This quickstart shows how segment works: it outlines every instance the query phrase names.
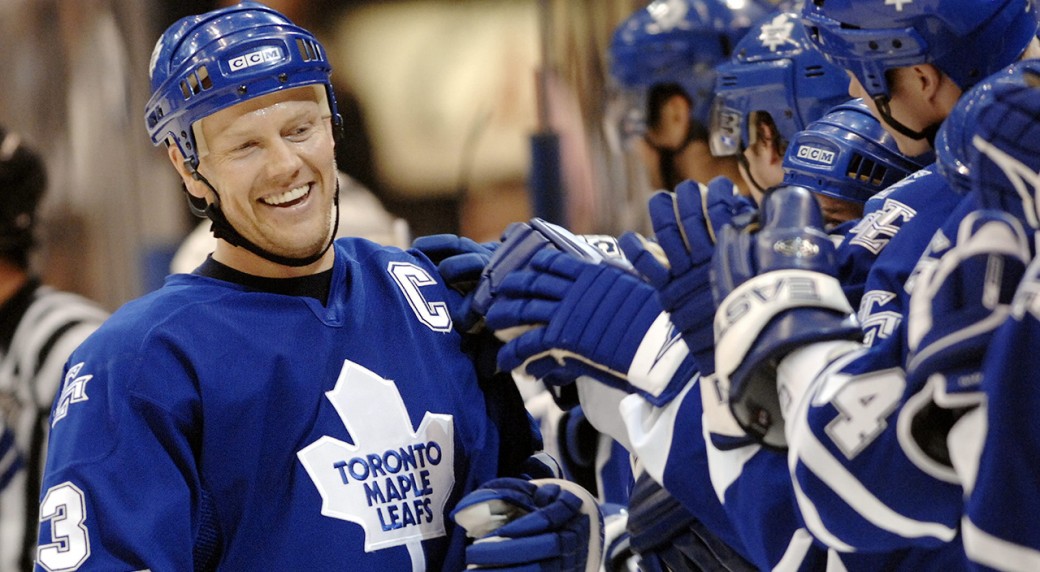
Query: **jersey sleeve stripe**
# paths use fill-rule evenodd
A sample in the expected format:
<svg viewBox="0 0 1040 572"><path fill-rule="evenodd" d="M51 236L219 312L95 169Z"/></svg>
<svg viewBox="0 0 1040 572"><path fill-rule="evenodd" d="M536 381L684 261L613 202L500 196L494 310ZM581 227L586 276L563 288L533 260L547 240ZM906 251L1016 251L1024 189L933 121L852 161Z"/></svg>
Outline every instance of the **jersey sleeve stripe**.
<svg viewBox="0 0 1040 572"><path fill-rule="evenodd" d="M972 561L1001 570L1018 571L1029 571L1040 570L1040 551L1029 547L1022 546L994 536L980 529L967 516L962 518L961 525L965 550Z"/></svg>
<svg viewBox="0 0 1040 572"><path fill-rule="evenodd" d="M949 543L956 535L958 530L936 523L912 519L893 510L877 498L837 461L810 431L804 429L798 439L799 448L796 458L790 460L793 473L795 462L801 462L849 506L877 527L906 538L933 537ZM808 500L802 497L799 504L802 510L807 510L800 502Z"/></svg>
<svg viewBox="0 0 1040 572"><path fill-rule="evenodd" d="M850 552L855 550L855 548L841 540L827 529L814 505L806 496L797 479L792 478L794 491L801 516L807 527L816 538L829 547L844 552Z"/></svg>
<svg viewBox="0 0 1040 572"><path fill-rule="evenodd" d="M813 538L804 528L798 528L792 536L786 551L778 563L772 570L772 572L795 572L800 569L803 562L813 543Z"/></svg>

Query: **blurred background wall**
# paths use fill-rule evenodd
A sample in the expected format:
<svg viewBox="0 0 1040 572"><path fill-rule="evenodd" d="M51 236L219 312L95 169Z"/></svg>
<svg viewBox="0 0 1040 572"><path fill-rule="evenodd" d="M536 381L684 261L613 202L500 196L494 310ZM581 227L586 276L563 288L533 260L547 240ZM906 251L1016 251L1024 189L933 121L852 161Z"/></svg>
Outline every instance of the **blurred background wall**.
<svg viewBox="0 0 1040 572"><path fill-rule="evenodd" d="M614 28L646 0L270 0L266 2L315 32L330 51L341 112L348 129L336 152L340 167L370 188L391 212L408 220L413 235L452 231L481 240L495 239L508 223L533 215L529 192L532 134L549 131L559 137L564 223L580 233L618 233L624 224L601 131L607 70L606 51ZM175 19L228 3L220 0L0 0L0 45L5 86L0 92L0 122L19 132L46 156L52 180L44 207L44 248L37 260L49 283L93 297L111 309L160 285L173 249L198 221L189 214L179 183L162 150L153 147L145 134L142 111L149 94L146 65L156 38Z"/></svg>

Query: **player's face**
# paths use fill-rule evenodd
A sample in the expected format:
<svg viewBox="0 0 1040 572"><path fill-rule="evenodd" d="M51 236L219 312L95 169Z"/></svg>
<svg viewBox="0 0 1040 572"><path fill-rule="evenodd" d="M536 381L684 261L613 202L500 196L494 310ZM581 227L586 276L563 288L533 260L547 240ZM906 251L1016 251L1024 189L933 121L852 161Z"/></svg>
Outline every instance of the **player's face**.
<svg viewBox="0 0 1040 572"><path fill-rule="evenodd" d="M313 87L304 87L259 97L218 112L201 120L201 134L209 151L200 158L199 172L209 180L218 191L223 212L232 226L248 240L268 251L281 256L300 258L314 255L324 248L332 231L332 205L336 188L333 134L327 108L318 101ZM268 262L242 249L220 242L216 252L217 259L241 269L242 264L254 267ZM191 192L208 193L196 184Z"/></svg>
<svg viewBox="0 0 1040 572"><path fill-rule="evenodd" d="M690 106L686 99L678 95L674 95L661 103L659 109L655 110L658 118L656 124L648 125L644 134L632 142L632 147L642 163L642 167L648 175L652 188L671 190L682 180L690 177L689 170L681 156L687 145L687 137L691 127ZM672 173L668 177L664 176L666 171Z"/></svg>
<svg viewBox="0 0 1040 572"><path fill-rule="evenodd" d="M918 131L928 125L920 120L928 110L922 109L922 102L915 91L907 87L909 81L908 76L914 72L908 68L899 68L891 71L888 76L890 93L889 106L890 115L898 121ZM918 157L932 150L926 139L917 140L904 135L892 127L879 112L876 104L853 73L848 72L850 77L849 93L852 98L862 98L872 114L880 121L882 128L892 136L900 152L911 157Z"/></svg>
<svg viewBox="0 0 1040 572"><path fill-rule="evenodd" d="M744 151L744 156L746 160L746 167L740 170L755 202L761 201L763 191L773 186L780 184L783 180L782 156L777 149L776 134L768 123L758 120L753 112L750 119L752 127L749 131L750 139L748 147Z"/></svg>
<svg viewBox="0 0 1040 572"><path fill-rule="evenodd" d="M646 136L656 147L668 149L678 149L685 141L690 128L690 104L680 96L676 95L663 102L659 111L660 119L656 125L648 125Z"/></svg>

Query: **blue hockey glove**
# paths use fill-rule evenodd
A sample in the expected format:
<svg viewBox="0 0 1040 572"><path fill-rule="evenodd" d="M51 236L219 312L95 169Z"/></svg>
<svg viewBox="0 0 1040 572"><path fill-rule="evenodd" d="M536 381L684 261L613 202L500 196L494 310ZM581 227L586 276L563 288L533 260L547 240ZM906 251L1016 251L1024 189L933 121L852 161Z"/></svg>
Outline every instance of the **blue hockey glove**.
<svg viewBox="0 0 1040 572"><path fill-rule="evenodd" d="M580 376L588 376L626 391L639 393L656 405L667 403L696 374L697 366L688 349L661 308L655 290L633 274L607 264L590 264L563 252L544 250L535 254L526 269L512 272L501 282L497 296L486 316L487 326L507 342L498 354L498 366L505 371L512 370L514 377L541 380L551 383L572 382Z"/></svg>
<svg viewBox="0 0 1040 572"><path fill-rule="evenodd" d="M468 238L450 234L439 234L420 237L414 241L412 247L422 252L436 264L439 272L446 283L462 295L462 300L450 306L449 312L458 330L465 333L471 333L480 329L482 315L473 309L474 290L498 243L478 243Z"/></svg>
<svg viewBox="0 0 1040 572"><path fill-rule="evenodd" d="M629 514L627 524L631 549L640 556L640 571L657 572L688 570L726 570L732 572L752 571L756 568L717 537L658 483L644 473L636 481L629 502Z"/></svg>
<svg viewBox="0 0 1040 572"><path fill-rule="evenodd" d="M499 284L509 273L525 268L535 254L543 250L550 250L566 252L586 261L613 265L631 272L631 266L624 258L615 238L604 235L576 235L561 227L535 217L528 223L513 223L503 233L501 245L481 273L480 281L473 295L472 311L482 316L486 313L499 289ZM572 378L558 378L558 371L548 373L542 380L548 388L555 402L563 409L568 409L577 403L577 397ZM508 340L511 334L499 330L499 339Z"/></svg>
<svg viewBox="0 0 1040 572"><path fill-rule="evenodd" d="M712 267L712 286L719 305L714 322L716 345L717 386L729 397L729 406L738 424L751 436L770 446L786 447L780 395L776 383L775 369L780 360L794 349L816 342L861 338L861 329L836 277L835 247L823 229L823 220L817 202L808 188L784 185L771 191L763 198L760 221L739 229L729 225L722 229ZM793 396L784 396L786 404Z"/></svg>
<svg viewBox="0 0 1040 572"><path fill-rule="evenodd" d="M513 478L500 478L488 482L459 501L451 516L475 540L466 550L467 569L560 572L593 572L599 569L603 543L603 528L601 512L593 496L575 483L557 479L544 479L529 481Z"/></svg>
<svg viewBox="0 0 1040 572"><path fill-rule="evenodd" d="M535 217L528 223L514 223L508 226L502 237L502 245L491 258L481 276L475 294L473 308L478 314L485 315L499 289L501 282L510 272L524 268L536 253L545 249L566 252L591 263L605 263L631 270L631 266L622 256L616 243L611 237L598 235L588 237L576 235L561 227Z"/></svg>
<svg viewBox="0 0 1040 572"><path fill-rule="evenodd" d="M658 290L663 308L670 313L672 322L677 326L700 367L703 376L714 372L714 338L712 324L715 308L710 287L710 263L715 247L716 231L729 222L748 216L755 210L752 202L737 194L734 185L725 177L716 177L707 186L693 181L685 181L676 188L674 193L658 192L649 200L649 209L657 243L653 244L633 233L627 233L620 238L621 248L637 270Z"/></svg>
<svg viewBox="0 0 1040 572"><path fill-rule="evenodd" d="M981 363L993 331L1009 317L1012 298L1031 258L1028 239L1020 222L1008 214L997 211L974 211L960 222L954 247L943 253L937 263L918 276L910 302L907 323L911 356L908 363L908 377L920 379L937 372L944 374L952 385L951 389L978 391L977 384L969 381L981 368Z"/></svg>
<svg viewBox="0 0 1040 572"><path fill-rule="evenodd" d="M907 366L908 384L924 388L923 399L916 399L904 409L904 414L911 415L909 437L927 457L952 470L947 438L954 422L965 411L978 405L984 399L981 388L983 359L995 331L1010 315L1014 294L1031 258L1028 239L1020 221L1006 213L998 211L974 211L961 220L957 229L954 246L936 254L938 261L925 267L918 276L910 300L907 321L908 343L911 351Z"/></svg>

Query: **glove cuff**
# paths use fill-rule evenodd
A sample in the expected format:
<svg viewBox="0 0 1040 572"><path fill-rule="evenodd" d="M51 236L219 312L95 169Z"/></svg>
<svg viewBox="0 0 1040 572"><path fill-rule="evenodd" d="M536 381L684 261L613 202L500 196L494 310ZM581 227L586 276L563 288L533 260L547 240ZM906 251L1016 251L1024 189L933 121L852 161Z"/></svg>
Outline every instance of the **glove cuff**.
<svg viewBox="0 0 1040 572"><path fill-rule="evenodd" d="M786 447L779 397L776 387L776 366L780 359L796 348L816 342L843 339L859 339L861 330L837 279L823 273L801 270L777 270L757 276L740 285L723 300L715 319L717 347L716 372L723 387L729 387L730 407L738 423L752 436L762 440L766 446Z"/></svg>
<svg viewBox="0 0 1040 572"><path fill-rule="evenodd" d="M685 340L672 324L668 313L662 312L656 318L639 343L625 377L635 390L656 405L663 405L671 401L674 397L697 372L697 364L691 355Z"/></svg>
<svg viewBox="0 0 1040 572"><path fill-rule="evenodd" d="M588 515L589 523L588 553L586 561L586 572L599 572L603 556L604 544L604 527L602 511L596 498L587 490L580 485L571 481L562 479L534 479L532 483L539 486L554 484L576 496L582 502L581 513Z"/></svg>

